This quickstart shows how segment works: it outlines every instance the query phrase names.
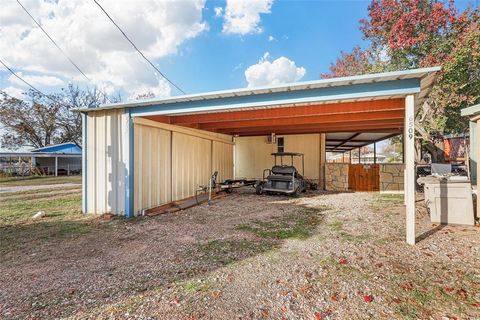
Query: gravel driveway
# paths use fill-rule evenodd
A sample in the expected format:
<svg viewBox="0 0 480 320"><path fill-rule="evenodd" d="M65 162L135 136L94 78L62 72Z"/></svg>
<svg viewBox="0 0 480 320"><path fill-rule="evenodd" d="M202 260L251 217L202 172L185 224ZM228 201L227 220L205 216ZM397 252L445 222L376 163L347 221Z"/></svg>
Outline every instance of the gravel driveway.
<svg viewBox="0 0 480 320"><path fill-rule="evenodd" d="M139 218L129 221L92 219L93 232L62 239L45 239L34 246L8 252L0 261L0 318L46 318L104 319L125 318L156 319L345 319L412 318L439 319L480 317L480 228L444 227L432 226L425 212L420 210L417 216L417 235L428 233L415 247L405 244L405 217L401 199L364 193L310 193L300 198L257 196L248 190L218 200L211 206L202 205L183 211L150 218Z"/></svg>

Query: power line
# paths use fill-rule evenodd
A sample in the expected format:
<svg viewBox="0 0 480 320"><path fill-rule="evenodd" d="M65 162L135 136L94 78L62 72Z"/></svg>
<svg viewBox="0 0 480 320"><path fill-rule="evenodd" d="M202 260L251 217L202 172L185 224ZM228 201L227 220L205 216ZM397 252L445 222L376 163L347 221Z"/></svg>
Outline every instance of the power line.
<svg viewBox="0 0 480 320"><path fill-rule="evenodd" d="M84 77L87 81L91 82L94 86L96 86L94 82L83 72L80 68L66 53L56 42L46 31L40 24L30 13L22 4L19 0L17 0L17 2L27 14L34 22L43 32L56 47L69 61ZM105 99L110 103L112 103L112 102L109 97L105 95Z"/></svg>
<svg viewBox="0 0 480 320"><path fill-rule="evenodd" d="M69 61L89 82L93 81L89 78L87 76L79 67L53 39L40 24L30 13L22 4L19 0L17 0L17 2L27 14L43 32L57 48Z"/></svg>
<svg viewBox="0 0 480 320"><path fill-rule="evenodd" d="M150 65L152 67L166 80L173 86L182 93L185 94L187 93L184 91L169 79L142 53L132 41L112 18L106 11L98 2L97 0L93 0L105 14L109 19L129 42L134 48Z"/></svg>
<svg viewBox="0 0 480 320"><path fill-rule="evenodd" d="M21 77L18 75L9 67L0 59L0 63L13 75L28 86L38 93L56 103L60 103L58 101L47 95L42 92L29 83Z"/></svg>

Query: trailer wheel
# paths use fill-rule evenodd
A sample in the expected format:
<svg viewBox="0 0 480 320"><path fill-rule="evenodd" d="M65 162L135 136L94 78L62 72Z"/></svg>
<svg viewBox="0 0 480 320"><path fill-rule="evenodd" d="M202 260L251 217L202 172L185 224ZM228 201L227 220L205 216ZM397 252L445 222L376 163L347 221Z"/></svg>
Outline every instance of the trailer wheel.
<svg viewBox="0 0 480 320"><path fill-rule="evenodd" d="M258 195L262 195L263 191L263 188L262 184L257 184L255 188L256 194Z"/></svg>
<svg viewBox="0 0 480 320"><path fill-rule="evenodd" d="M233 188L229 188L225 189L226 193L231 194L233 192Z"/></svg>
<svg viewBox="0 0 480 320"><path fill-rule="evenodd" d="M313 183L310 185L310 189L313 190L317 190L318 188L318 184L317 183Z"/></svg>

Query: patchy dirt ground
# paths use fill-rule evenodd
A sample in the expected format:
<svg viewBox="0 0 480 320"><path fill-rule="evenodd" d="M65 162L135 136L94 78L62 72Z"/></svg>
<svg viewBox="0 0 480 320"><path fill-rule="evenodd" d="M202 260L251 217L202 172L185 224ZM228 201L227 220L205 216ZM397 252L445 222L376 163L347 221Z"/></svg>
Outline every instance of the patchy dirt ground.
<svg viewBox="0 0 480 320"><path fill-rule="evenodd" d="M151 218L138 218L130 221L93 219L88 220L89 231L61 237L53 235L5 249L0 260L0 318L12 319L39 318L109 319L118 318L162 319L340 319L394 318L405 319L480 318L480 228L432 226L424 211L418 212L417 227L420 242L414 248L404 242L404 214L401 197L361 193L312 193L300 198L261 196L246 191L217 200L212 206L203 205L183 211ZM31 225L23 223L18 227L26 234ZM8 231L13 233L15 226L10 225Z"/></svg>

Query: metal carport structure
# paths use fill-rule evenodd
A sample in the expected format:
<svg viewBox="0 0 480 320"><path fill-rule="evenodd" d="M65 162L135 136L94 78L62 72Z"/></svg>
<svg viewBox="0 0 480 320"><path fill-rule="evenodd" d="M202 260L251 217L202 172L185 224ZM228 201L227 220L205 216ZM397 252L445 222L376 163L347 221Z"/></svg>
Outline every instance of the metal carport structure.
<svg viewBox="0 0 480 320"><path fill-rule="evenodd" d="M83 212L110 212L131 217L142 209L190 195L191 191L184 191L181 184L193 184L219 166L231 174L234 137L246 137L276 134L320 134L323 156L319 161L321 166L326 149L347 150L359 144L367 144L397 134L404 133L405 168L406 239L409 244L415 244L415 192L414 127L415 109L424 102L440 68L427 68L329 79L250 89L231 90L106 105L96 108L77 110L83 113ZM347 138L326 140L326 134L340 133ZM363 133L369 133L368 139L355 139ZM151 188L155 189L152 196Z"/></svg>

